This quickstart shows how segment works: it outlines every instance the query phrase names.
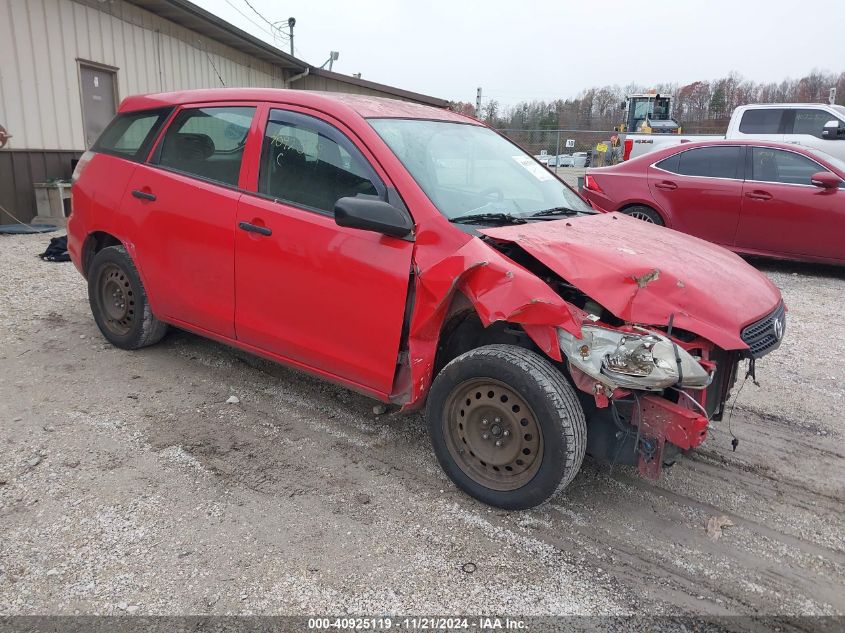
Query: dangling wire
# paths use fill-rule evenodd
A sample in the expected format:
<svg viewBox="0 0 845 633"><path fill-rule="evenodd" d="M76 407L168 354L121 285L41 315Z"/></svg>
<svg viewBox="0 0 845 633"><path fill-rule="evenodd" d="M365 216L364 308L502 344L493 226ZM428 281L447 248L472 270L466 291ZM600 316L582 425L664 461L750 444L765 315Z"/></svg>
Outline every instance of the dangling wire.
<svg viewBox="0 0 845 633"><path fill-rule="evenodd" d="M731 444L734 453L739 445L739 440L732 431L732 418L734 409L741 393L749 377L751 377L753 383L759 387L759 384L756 379L756 368L755 363L756 359L752 358L749 361L745 377L735 397L730 410L728 420L728 431L732 438Z"/></svg>

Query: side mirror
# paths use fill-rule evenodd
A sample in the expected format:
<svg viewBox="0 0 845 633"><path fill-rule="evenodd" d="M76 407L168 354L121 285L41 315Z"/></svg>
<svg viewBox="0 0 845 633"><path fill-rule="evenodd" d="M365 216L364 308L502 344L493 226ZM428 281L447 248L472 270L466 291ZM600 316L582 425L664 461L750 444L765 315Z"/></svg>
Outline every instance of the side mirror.
<svg viewBox="0 0 845 633"><path fill-rule="evenodd" d="M836 174L828 171L822 171L813 174L811 177L811 183L818 187L826 189L837 189L842 181Z"/></svg>
<svg viewBox="0 0 845 633"><path fill-rule="evenodd" d="M826 140L834 140L845 137L845 126L839 120L829 120L824 126L822 132L822 138Z"/></svg>
<svg viewBox="0 0 845 633"><path fill-rule="evenodd" d="M354 197L345 197L340 199L335 203L334 214L336 225L376 232L400 238L406 237L413 231L413 223L407 214L389 203L374 198Z"/></svg>

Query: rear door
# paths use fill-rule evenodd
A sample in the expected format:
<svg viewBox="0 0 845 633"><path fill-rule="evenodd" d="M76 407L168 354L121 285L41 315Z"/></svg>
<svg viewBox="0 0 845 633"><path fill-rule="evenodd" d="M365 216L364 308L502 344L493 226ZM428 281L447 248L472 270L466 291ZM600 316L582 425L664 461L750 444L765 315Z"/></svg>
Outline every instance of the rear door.
<svg viewBox="0 0 845 633"><path fill-rule="evenodd" d="M157 145L149 162L139 166L133 175L124 198L124 213L135 225L133 232L136 255L153 308L160 317L215 335L234 339L234 235L243 155L256 108L254 104L230 103L224 104L183 106L174 116Z"/></svg>
<svg viewBox="0 0 845 633"><path fill-rule="evenodd" d="M386 196L388 181L372 155L341 123L304 109L266 108L260 115L264 127L258 138L262 144L257 172L250 187L256 193L244 195L238 204L236 240L236 324L238 340L377 395L390 393L397 364L411 268L413 242L353 228L339 227L334 220L334 203L344 196Z"/></svg>
<svg viewBox="0 0 845 633"><path fill-rule="evenodd" d="M679 152L649 167L648 172L649 189L658 206L668 211L672 220L672 228L718 244L731 246L735 236L741 205L744 148L736 144L694 148Z"/></svg>
<svg viewBox="0 0 845 633"><path fill-rule="evenodd" d="M823 189L810 184L810 176L815 173L829 170L800 153L767 147L750 147L748 178L745 182L741 216L735 245L740 249L792 256L810 256L845 260L845 189Z"/></svg>
<svg viewBox="0 0 845 633"><path fill-rule="evenodd" d="M730 132L729 139L751 139L778 142L783 142L789 109L765 107L767 108L750 108L743 111L737 127Z"/></svg>

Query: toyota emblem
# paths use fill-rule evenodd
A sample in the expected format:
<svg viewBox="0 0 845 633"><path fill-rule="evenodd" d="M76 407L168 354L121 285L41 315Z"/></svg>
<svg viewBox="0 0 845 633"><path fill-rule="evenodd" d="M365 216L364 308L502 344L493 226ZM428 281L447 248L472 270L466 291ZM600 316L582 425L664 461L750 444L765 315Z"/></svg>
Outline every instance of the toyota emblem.
<svg viewBox="0 0 845 633"><path fill-rule="evenodd" d="M780 317L778 317L773 320L773 324L772 324L775 336L778 341L782 339L784 331L784 326L782 321Z"/></svg>

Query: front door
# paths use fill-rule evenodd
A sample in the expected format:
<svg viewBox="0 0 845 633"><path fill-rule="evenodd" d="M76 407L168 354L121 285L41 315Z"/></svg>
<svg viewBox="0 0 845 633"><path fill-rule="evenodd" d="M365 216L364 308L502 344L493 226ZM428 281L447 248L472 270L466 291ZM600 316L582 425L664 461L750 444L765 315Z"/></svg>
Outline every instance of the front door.
<svg viewBox="0 0 845 633"><path fill-rule="evenodd" d="M238 204L236 240L236 327L238 340L277 355L302 366L378 394L390 394L396 368L414 243L377 233L337 226L332 215L336 199L347 196L385 196L386 180L346 132L317 117L286 110L272 109L267 116L257 180L257 194L244 194Z"/></svg>
<svg viewBox="0 0 845 633"><path fill-rule="evenodd" d="M86 65L80 63L80 83L82 102L83 125L86 148L90 148L116 114L117 104L116 75L114 71Z"/></svg>
<svg viewBox="0 0 845 633"><path fill-rule="evenodd" d="M789 119L787 123L787 133L784 138L786 142L814 148L841 158L845 158L845 144L837 143L837 139L827 140L822 133L826 124L831 121L837 121L841 127L845 124L840 117L824 109L816 108L797 108L789 111Z"/></svg>
<svg viewBox="0 0 845 633"><path fill-rule="evenodd" d="M750 174L745 184L736 246L741 249L793 256L810 256L844 260L845 255L845 189L823 189L810 184L811 174L827 170L818 163L799 153L767 147L751 147Z"/></svg>
<svg viewBox="0 0 845 633"><path fill-rule="evenodd" d="M137 228L133 245L154 308L161 317L213 335L234 338L234 236L243 158L255 110L255 106L233 105L183 107L174 117L156 148L150 163L137 166L124 196L123 213Z"/></svg>

